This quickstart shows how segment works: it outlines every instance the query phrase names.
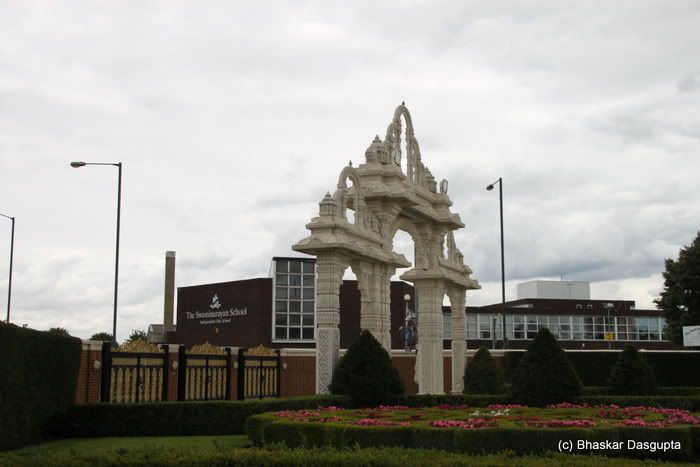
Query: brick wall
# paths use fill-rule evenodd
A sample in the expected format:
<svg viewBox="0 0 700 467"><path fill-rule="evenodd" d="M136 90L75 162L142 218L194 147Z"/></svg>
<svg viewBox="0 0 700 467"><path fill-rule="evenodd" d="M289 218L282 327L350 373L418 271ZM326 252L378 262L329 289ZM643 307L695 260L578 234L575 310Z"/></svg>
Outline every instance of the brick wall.
<svg viewBox="0 0 700 467"><path fill-rule="evenodd" d="M83 346L80 363L80 367L77 385L76 389L75 402L78 403L99 402L100 398L101 366L102 360L101 347L103 342L95 341L84 341L82 345ZM98 368L95 370L95 362L99 362Z"/></svg>
<svg viewBox="0 0 700 467"><path fill-rule="evenodd" d="M307 351L303 352L297 351L283 350L282 355L281 390L281 397L291 397L315 394L315 348L312 353Z"/></svg>

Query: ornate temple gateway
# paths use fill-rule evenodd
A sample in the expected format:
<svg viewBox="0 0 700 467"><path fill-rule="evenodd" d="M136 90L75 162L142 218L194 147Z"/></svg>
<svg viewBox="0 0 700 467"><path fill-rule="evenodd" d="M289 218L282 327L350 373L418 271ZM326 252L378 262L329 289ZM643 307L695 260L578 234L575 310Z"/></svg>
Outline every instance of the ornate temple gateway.
<svg viewBox="0 0 700 467"><path fill-rule="evenodd" d="M452 392L461 392L466 355L465 290L480 288L478 282L470 277L471 269L464 264L463 257L454 240L453 231L464 227L458 214L450 212L451 202L447 194L448 184L444 179L438 184L430 171L423 163L409 112L403 103L396 110L383 142L377 135L365 153L366 162L354 168L351 163L342 170L334 194L327 193L320 203L319 215L306 225L312 234L291 247L297 251L314 255L317 259L316 308L316 393L326 393L339 357L340 341L339 291L344 272L349 266L356 275L361 294L360 327L370 331L385 348L390 352L390 279L397 269L411 266L405 257L393 251L393 240L398 230L403 230L412 237L416 250L414 267L402 275L400 279L413 283L419 300L417 313L419 336L417 348L416 377L420 393L444 393L442 306L444 296L448 295L452 310ZM348 221L348 210L354 211L354 221ZM402 151L402 136L405 142L405 155Z"/></svg>

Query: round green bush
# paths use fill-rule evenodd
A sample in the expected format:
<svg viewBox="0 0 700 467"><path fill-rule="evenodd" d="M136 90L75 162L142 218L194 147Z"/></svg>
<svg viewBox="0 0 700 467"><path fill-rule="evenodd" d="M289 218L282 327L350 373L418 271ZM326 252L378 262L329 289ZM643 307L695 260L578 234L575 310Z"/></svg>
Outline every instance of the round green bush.
<svg viewBox="0 0 700 467"><path fill-rule="evenodd" d="M513 399L517 402L533 406L542 406L547 404L568 401L581 393L582 387L581 381L572 365L554 337L547 328L540 330L528 348L526 354L522 357L511 378L512 385L511 390Z"/></svg>
<svg viewBox="0 0 700 467"><path fill-rule="evenodd" d="M620 354L617 360L611 370L608 382L610 386L610 392L614 394L631 395L646 395L655 393L657 384L655 376L651 368L643 357L634 346L627 345Z"/></svg>
<svg viewBox="0 0 700 467"><path fill-rule="evenodd" d="M466 367L464 377L464 393L475 393L496 394L503 391L503 375L502 371L496 364L489 351L486 348L482 347L477 351L472 360Z"/></svg>
<svg viewBox="0 0 700 467"><path fill-rule="evenodd" d="M404 392L404 387L397 369L393 365L387 352L368 330L364 330L356 341L350 346L345 354L340 360L333 374L332 381L329 388L331 393L347 395L351 398L354 405L364 407L395 403Z"/></svg>

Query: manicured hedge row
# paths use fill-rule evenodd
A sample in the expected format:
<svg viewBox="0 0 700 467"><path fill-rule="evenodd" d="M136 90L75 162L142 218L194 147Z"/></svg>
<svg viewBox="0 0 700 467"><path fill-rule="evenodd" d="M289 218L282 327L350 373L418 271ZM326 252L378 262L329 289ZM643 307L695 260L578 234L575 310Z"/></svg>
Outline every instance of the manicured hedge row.
<svg viewBox="0 0 700 467"><path fill-rule="evenodd" d="M371 427L351 426L332 423L302 423L284 420L269 414L251 416L247 422L247 431L250 441L258 445L282 443L290 447L314 448L319 447L348 448L355 446L366 448L383 446L441 450L471 454L496 453L507 449L517 454L535 454L559 450L560 441L572 441L576 447L579 440L594 442L621 442L621 449L604 449L597 452L605 455L631 457L648 457L670 459L689 459L693 454L693 435L688 427L676 427L660 429L629 427L577 429L495 428L469 430L457 429L439 429L419 427ZM640 442L680 442L680 449L663 451L657 450L629 450L628 440ZM589 453L591 448L578 451L575 446L573 453ZM700 446L695 446L696 452L700 452Z"/></svg>
<svg viewBox="0 0 700 467"><path fill-rule="evenodd" d="M670 352L641 352L654 371L659 386L700 386L700 353ZM591 352L567 352L566 354L576 370L584 385L589 386L606 386L610 371L620 352ZM509 381L519 361L525 353L521 352L507 352L503 362L506 380Z"/></svg>
<svg viewBox="0 0 700 467"><path fill-rule="evenodd" d="M52 423L52 435L59 437L145 436L240 434L245 433L245 421L250 415L279 410L295 410L332 405L346 407L350 404L346 396L310 396L297 398L232 401L186 402L169 402L126 404L87 404L75 405L63 416L55 418Z"/></svg>
<svg viewBox="0 0 700 467"><path fill-rule="evenodd" d="M148 449L142 449L86 455L76 452L57 454L47 450L25 454L17 452L0 454L0 465L17 466L35 466L39 465L89 467L98 465L159 467L174 466L214 467L225 466L254 467L325 467L329 466L350 467L408 467L429 465L433 467L487 466L496 467L517 465L525 467L560 467L564 465L574 467L596 467L611 462L602 456L582 456L566 454L549 454L545 456L530 456L516 457L511 453L480 456L468 456L463 454L432 450L393 448L379 449L375 448L346 450L324 449L242 449L215 451L187 450L183 449L166 450L155 447ZM627 467L649 467L649 462L629 459L617 459L614 466Z"/></svg>
<svg viewBox="0 0 700 467"><path fill-rule="evenodd" d="M0 323L0 451L14 448L39 440L50 417L64 412L74 401L81 355L81 343L79 339L18 327L12 324Z"/></svg>
<svg viewBox="0 0 700 467"><path fill-rule="evenodd" d="M642 406L672 408L684 409L694 412L700 412L700 395L674 396L626 396L598 394L578 396L567 402L581 404L598 405L603 404L607 405L614 404L621 406ZM482 407L492 404L508 404L514 401L507 395L478 395L464 394L462 395L429 395L405 396L400 400L400 404L412 407L428 407L442 404L453 405L466 405L470 407Z"/></svg>

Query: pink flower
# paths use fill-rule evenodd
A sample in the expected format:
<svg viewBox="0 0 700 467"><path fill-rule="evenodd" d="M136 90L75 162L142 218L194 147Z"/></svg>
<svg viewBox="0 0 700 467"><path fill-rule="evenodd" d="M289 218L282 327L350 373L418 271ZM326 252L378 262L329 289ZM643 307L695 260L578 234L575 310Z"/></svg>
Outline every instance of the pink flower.
<svg viewBox="0 0 700 467"><path fill-rule="evenodd" d="M578 419L574 420L530 420L525 422L526 426L545 427L569 427L586 428L596 426L595 421L588 419Z"/></svg>
<svg viewBox="0 0 700 467"><path fill-rule="evenodd" d="M443 410L463 410L467 408L469 406L465 405L457 405L441 404L437 406L438 409Z"/></svg>
<svg viewBox="0 0 700 467"><path fill-rule="evenodd" d="M514 404L491 404L486 407L486 408L490 410L501 410L510 409L523 408L527 408L527 406L526 405Z"/></svg>
<svg viewBox="0 0 700 467"><path fill-rule="evenodd" d="M468 429L483 428L496 425L496 421L480 418L470 419L465 421L461 420L442 420L431 422L430 426L440 428L455 428Z"/></svg>
<svg viewBox="0 0 700 467"><path fill-rule="evenodd" d="M411 423L406 421L402 422L396 422L387 420L383 420L370 418L365 418L354 422L354 425L367 426L407 426Z"/></svg>

